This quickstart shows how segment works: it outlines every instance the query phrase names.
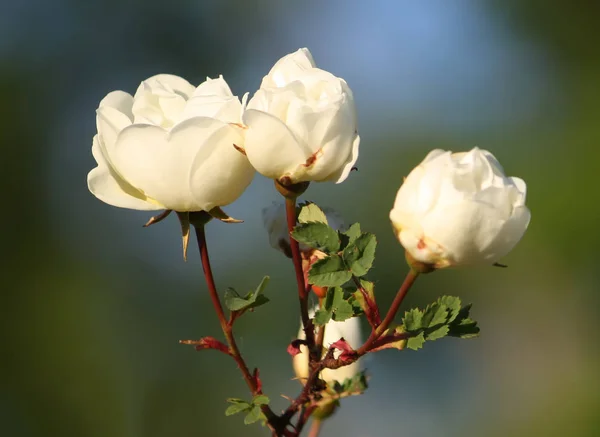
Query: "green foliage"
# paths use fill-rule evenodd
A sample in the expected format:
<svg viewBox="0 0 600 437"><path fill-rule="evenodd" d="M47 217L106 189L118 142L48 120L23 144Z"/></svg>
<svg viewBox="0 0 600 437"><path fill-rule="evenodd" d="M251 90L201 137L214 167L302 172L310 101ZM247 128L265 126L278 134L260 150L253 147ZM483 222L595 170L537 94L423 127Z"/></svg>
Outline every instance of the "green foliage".
<svg viewBox="0 0 600 437"><path fill-rule="evenodd" d="M352 293L344 290L340 287L330 287L328 291L322 306L315 314L314 323L319 326L324 325L332 319L335 321L342 321L357 315L361 310L359 306L355 303L355 299Z"/></svg>
<svg viewBox="0 0 600 437"><path fill-rule="evenodd" d="M340 286L350 280L352 276L351 272L348 270L341 256L337 255L331 255L323 259L319 260L313 264L309 272L309 283L319 286L330 287Z"/></svg>
<svg viewBox="0 0 600 437"><path fill-rule="evenodd" d="M254 292L251 291L243 297L239 295L237 291L232 288L228 288L224 296L225 306L231 311L245 311L263 305L269 301L269 300L263 293L269 281L269 276L265 276Z"/></svg>
<svg viewBox="0 0 600 437"><path fill-rule="evenodd" d="M298 222L302 224L314 222L318 222L328 224L328 222L325 213L315 204L310 202L306 202L306 203L299 205L300 211L298 215Z"/></svg>
<svg viewBox="0 0 600 437"><path fill-rule="evenodd" d="M472 320L469 316L470 310L472 305L468 304L459 311L453 323L449 325L449 336L464 338L472 338L478 336L480 330L478 326L476 321Z"/></svg>
<svg viewBox="0 0 600 437"><path fill-rule="evenodd" d="M358 373L351 378L347 378L341 383L337 381L334 382L332 388L336 393L341 394L362 394L368 387L368 381L366 375L364 371Z"/></svg>
<svg viewBox="0 0 600 437"><path fill-rule="evenodd" d="M267 420L261 410L261 405L267 405L270 401L266 395L256 395L251 402L248 402L238 398L230 398L226 400L231 404L225 411L225 415L229 416L240 413L246 413L244 420L244 424L252 424L262 419L263 423Z"/></svg>
<svg viewBox="0 0 600 437"><path fill-rule="evenodd" d="M359 223L354 223L344 232L339 232L343 247L345 247L354 242L361 234L361 228Z"/></svg>
<svg viewBox="0 0 600 437"><path fill-rule="evenodd" d="M403 321L404 329L408 332L417 331L422 325L423 312L416 308L410 310L406 312Z"/></svg>
<svg viewBox="0 0 600 437"><path fill-rule="evenodd" d="M374 260L377 243L375 235L370 233L363 233L346 246L343 252L344 261L353 274L358 277L366 275L372 266Z"/></svg>
<svg viewBox="0 0 600 437"><path fill-rule="evenodd" d="M438 299L438 303L445 305L449 309L450 313L447 322L453 322L456 318L460 311L461 306L461 302L460 298L453 296L443 296ZM470 304L467 306L470 308Z"/></svg>
<svg viewBox="0 0 600 437"><path fill-rule="evenodd" d="M291 235L297 241L315 249L321 250L326 253L334 253L338 251L340 247L340 239L337 232L330 227L326 223L318 222L313 222L309 223L301 223L295 227Z"/></svg>
<svg viewBox="0 0 600 437"><path fill-rule="evenodd" d="M252 408L252 404L242 400L238 398L228 398L227 401L232 404L226 409L225 414L226 416L230 416L241 412L248 411Z"/></svg>
<svg viewBox="0 0 600 437"><path fill-rule="evenodd" d="M448 336L464 338L471 338L479 335L479 329L476 322L469 318L471 304L461 307L461 301L458 297L448 296L443 296L433 303L427 306L424 310L416 309L412 309L406 312L403 320L403 324L400 328L401 332L410 334L405 347L415 350L421 349L425 341L433 341Z"/></svg>
<svg viewBox="0 0 600 437"><path fill-rule="evenodd" d="M351 378L347 378L342 382L334 381L328 385L327 389L321 392L322 397L318 401L313 402L313 406L325 409L321 411L326 413L324 417L329 417L330 411L327 415L327 409L333 405L339 405L339 400L346 397L354 396L363 394L368 387L368 379L364 371L358 373Z"/></svg>
<svg viewBox="0 0 600 437"><path fill-rule="evenodd" d="M413 337L408 338L407 340L406 347L413 350L417 350L422 348L425 341L424 333L420 332L419 334Z"/></svg>
<svg viewBox="0 0 600 437"><path fill-rule="evenodd" d="M266 395L262 394L260 395L258 395L253 398L253 404L256 405L267 405L270 403L270 399Z"/></svg>
<svg viewBox="0 0 600 437"><path fill-rule="evenodd" d="M329 227L324 217L324 213L313 204L308 204L301 209L300 216L300 224L295 227L292 233L294 239L310 247L324 252L327 256L313 264L309 273L309 280L311 284L324 287L330 287L341 286L350 280L353 275L359 278L365 276L373 265L377 243L375 235L361 232L360 224L355 223L345 232L336 231Z"/></svg>

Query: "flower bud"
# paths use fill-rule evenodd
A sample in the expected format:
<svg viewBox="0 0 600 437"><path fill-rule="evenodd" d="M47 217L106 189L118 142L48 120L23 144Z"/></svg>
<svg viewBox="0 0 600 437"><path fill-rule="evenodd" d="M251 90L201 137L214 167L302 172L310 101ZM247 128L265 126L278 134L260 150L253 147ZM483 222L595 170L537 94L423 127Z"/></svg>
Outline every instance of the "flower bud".
<svg viewBox="0 0 600 437"><path fill-rule="evenodd" d="M423 162L410 173L399 190L390 217L397 237L406 250L408 259L435 268L455 266L484 264L491 265L510 252L522 237L530 221L530 210L525 206L526 183L518 178L505 176L503 168L490 152L475 148L469 152L453 153L436 149L429 153Z"/></svg>
<svg viewBox="0 0 600 437"><path fill-rule="evenodd" d="M310 52L305 47L279 60L263 80L260 88L251 99L243 115L243 122L247 127L245 149L248 159L258 172L269 178L280 181L285 185L311 181L331 181L339 183L345 180L357 160L360 138L357 133L356 111L352 92L344 80L316 67Z"/></svg>
<svg viewBox="0 0 600 437"><path fill-rule="evenodd" d="M325 354L329 346L342 338L354 349L359 348L362 343L360 328L360 319L357 317L353 317L340 322L330 320L325 326L324 340L323 345ZM360 372L361 366L360 359L348 365L335 369L324 369L321 373L321 377L325 382L329 384L335 381L343 383L345 379L351 378ZM303 384L309 376L309 354L306 345L300 345L300 353L293 356L293 365L296 376ZM304 332L301 325L297 338L304 339L305 337ZM336 350L334 354L334 358L338 359L342 351ZM317 308L314 308L309 316L313 317Z"/></svg>

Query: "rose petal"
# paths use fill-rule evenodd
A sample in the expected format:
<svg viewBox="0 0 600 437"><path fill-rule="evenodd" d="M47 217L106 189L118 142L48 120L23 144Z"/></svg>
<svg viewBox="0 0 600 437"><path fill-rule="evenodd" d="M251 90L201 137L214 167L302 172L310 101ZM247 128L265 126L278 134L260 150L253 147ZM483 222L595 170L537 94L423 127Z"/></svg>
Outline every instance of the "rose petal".
<svg viewBox="0 0 600 437"><path fill-rule="evenodd" d="M245 150L250 163L258 172L271 179L277 179L283 176L292 174L300 163L305 163L311 154L309 150L303 150L302 146L287 126L277 117L262 111L250 109L243 114L243 121L247 128L245 135Z"/></svg>
<svg viewBox="0 0 600 437"><path fill-rule="evenodd" d="M203 147L211 147L204 142L216 131L222 128L225 124L214 119L197 117L185 121L174 127L170 133L159 127L147 125L133 125L123 130L119 136L114 160L119 173L126 175L129 182L162 204L168 209L179 211L189 211L200 210L192 195L189 184L192 165L196 156Z"/></svg>
<svg viewBox="0 0 600 437"><path fill-rule="evenodd" d="M144 194L134 188L111 169L104 157L100 149L97 136L95 136L93 141L92 152L98 166L90 171L87 178L89 190L99 199L108 204L119 207L140 210L155 210L164 209L164 207L148 200Z"/></svg>

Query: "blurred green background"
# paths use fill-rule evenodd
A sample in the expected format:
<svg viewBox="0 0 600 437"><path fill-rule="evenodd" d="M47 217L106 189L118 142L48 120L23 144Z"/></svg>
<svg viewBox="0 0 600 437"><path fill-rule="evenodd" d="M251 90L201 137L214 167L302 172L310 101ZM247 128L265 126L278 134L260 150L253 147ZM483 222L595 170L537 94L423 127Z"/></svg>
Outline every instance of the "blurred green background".
<svg viewBox="0 0 600 437"><path fill-rule="evenodd" d="M196 84L222 73L237 95L257 89L263 75L279 57L306 45L320 66L346 79L355 92L362 139L358 170L343 185L313 184L306 197L339 210L350 222L357 221L378 235L379 249L374 276L380 305L389 304L406 271L403 254L390 229L387 216L402 178L433 148L464 150L477 146L493 151L508 172L526 180L532 223L521 244L503 261L511 267L444 271L419 279L406 304L425 304L441 294L455 293L472 303L483 334L475 341L446 340L429 344L421 352L383 352L364 362L373 378L365 396L349 399L323 430L322 436L599 436L598 269L595 258L600 242L600 201L597 178L600 171L600 61L598 54L600 2L523 0L333 1L85 0L0 0L0 143L2 147L2 294L0 382L0 436L123 437L254 436L267 435L259 425L245 427L240 417L225 418L226 397L247 397L245 386L234 364L223 355L179 345L178 340L219 334L193 246L188 263L182 262L178 225L174 218L146 230L141 227L150 214L110 207L95 199L86 188L86 175L95 165L90 152L98 101L112 89L134 91L141 80L158 73L176 73ZM253 288L266 273L273 277L267 293L273 302L239 321L239 342L250 365L260 367L264 386L277 410L288 403L278 395L299 392L285 347L296 332L298 322L292 264L268 246L259 211L278 197L270 182L258 176L242 198L226 210L245 221L244 225L209 224L208 237L219 287Z"/></svg>

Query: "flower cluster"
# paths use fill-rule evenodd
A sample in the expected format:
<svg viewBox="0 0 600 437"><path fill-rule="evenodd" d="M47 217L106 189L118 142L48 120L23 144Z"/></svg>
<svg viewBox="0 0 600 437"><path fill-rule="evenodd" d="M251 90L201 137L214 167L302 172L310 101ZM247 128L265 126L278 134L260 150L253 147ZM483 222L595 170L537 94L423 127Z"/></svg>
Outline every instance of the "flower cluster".
<svg viewBox="0 0 600 437"><path fill-rule="evenodd" d="M161 74L143 81L133 96L123 91L112 91L101 101L97 110L97 135L93 138L92 153L98 165L88 175L88 188L100 200L115 206L140 210L209 211L234 202L249 185L256 171L286 186L313 181L344 182L357 160L360 140L352 91L344 80L317 67L309 51L305 48L283 57L272 67L251 99L235 97L223 77L208 79L197 87L177 76ZM398 192L390 217L398 239L414 262L435 268L477 264L493 264L510 251L520 239L528 226L530 214L525 204L526 186L522 179L506 177L500 164L490 152L475 148L466 154L434 150L408 176ZM269 224L271 244L291 256L282 205L278 222L272 218L274 210L267 210L262 214Z"/></svg>
<svg viewBox="0 0 600 437"><path fill-rule="evenodd" d="M162 74L143 81L133 96L122 91L110 92L100 103L97 113L97 133L93 141L92 152L98 166L88 174L88 188L100 200L115 206L141 210L206 211L232 203L242 194L252 180L255 170L286 185L309 181L326 181L343 182L357 159L360 139L357 133L355 109L351 90L344 80L316 67L308 49L300 49L277 62L263 80L260 88L248 103L246 94L241 100L233 94L223 78L209 79L196 87L180 77Z"/></svg>
<svg viewBox="0 0 600 437"><path fill-rule="evenodd" d="M531 218L526 204L526 183L520 178L508 177L492 153L476 148L464 153L434 150L403 180L389 215L396 236L404 250L410 269L385 315L375 299L375 283L367 277L375 259L377 238L356 223L348 225L338 212L308 202L298 205L297 200L311 182L344 182L357 161L360 141L352 92L344 80L317 67L308 49L301 49L280 59L263 79L252 99L235 97L224 78L208 79L196 87L180 77L162 74L143 81L133 96L123 91L110 92L97 108L97 130L91 149L98 166L88 174L88 189L99 199L114 206L140 210L165 210L147 223L156 223L174 210L181 221L185 256L191 225L195 228L208 291L227 344L213 337L181 341L199 350L212 349L234 358L253 397L250 401L230 397L226 415L245 413L244 423L265 422L275 436L298 437L311 416L316 424L310 435L318 434L319 422L333 414L342 398L363 393L368 381L361 367L363 355L387 348L419 350L425 342L447 337L472 338L480 332L476 322L469 317L470 307L454 296L442 296L423 309L415 308L405 312L401 324L394 321L403 299L419 275L448 267L497 264L522 239ZM251 372L236 343L233 328L236 319L270 301L263 293L269 278L265 277L256 289L245 294L230 288L221 297L214 282L205 237L205 225L212 217L235 223L221 208L239 199L257 172L273 180L285 200L263 209L262 217L271 246L293 260L302 325L297 336L288 346L296 376L303 386L302 391L280 415L273 412L263 391L258 368ZM367 319L372 331L363 343L359 317ZM312 295L318 299L318 305L309 312Z"/></svg>

